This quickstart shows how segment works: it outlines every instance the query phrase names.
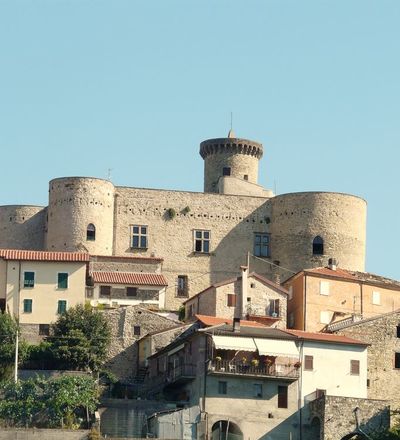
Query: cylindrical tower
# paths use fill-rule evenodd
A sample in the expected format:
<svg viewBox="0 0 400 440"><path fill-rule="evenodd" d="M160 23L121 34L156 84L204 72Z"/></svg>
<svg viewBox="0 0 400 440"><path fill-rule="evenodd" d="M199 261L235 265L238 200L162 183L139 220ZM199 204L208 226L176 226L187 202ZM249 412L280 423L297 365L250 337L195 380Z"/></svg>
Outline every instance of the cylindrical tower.
<svg viewBox="0 0 400 440"><path fill-rule="evenodd" d="M92 254L105 255L112 255L113 251L114 207L114 186L110 181L101 179L84 177L68 177L51 180L49 184L48 224L47 245L47 250L72 251L87 251Z"/></svg>
<svg viewBox="0 0 400 440"><path fill-rule="evenodd" d="M204 161L204 192L218 193L218 183L220 178L224 176L231 176L252 183L257 184L258 180L258 165L263 153L263 148L261 143L236 137L231 129L227 138L208 139L200 143L200 154Z"/></svg>
<svg viewBox="0 0 400 440"><path fill-rule="evenodd" d="M20 249L43 250L44 246L44 241L46 217L46 208L41 206L17 205L10 205L6 206L0 206L0 248Z"/></svg>
<svg viewBox="0 0 400 440"><path fill-rule="evenodd" d="M317 192L305 192L279 195L271 199L271 221L270 225L271 239L271 256L273 260L279 261L280 265L295 271L313 267L326 266L330 257L335 258L338 262L339 266L346 269L365 271L366 231L366 220L367 206L366 201L356 196L339 193Z"/></svg>

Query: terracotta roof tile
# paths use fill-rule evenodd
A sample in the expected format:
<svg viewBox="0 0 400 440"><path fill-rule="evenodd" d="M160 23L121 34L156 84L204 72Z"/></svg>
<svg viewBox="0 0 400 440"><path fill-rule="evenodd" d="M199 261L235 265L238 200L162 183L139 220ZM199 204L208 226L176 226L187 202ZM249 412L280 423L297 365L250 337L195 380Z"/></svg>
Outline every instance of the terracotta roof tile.
<svg viewBox="0 0 400 440"><path fill-rule="evenodd" d="M283 331L290 334L298 337L305 340L324 342L331 343L347 344L356 345L363 345L365 346L370 345L364 342L344 336L337 335L325 333L317 333L307 332L299 330L286 329L281 331Z"/></svg>
<svg viewBox="0 0 400 440"><path fill-rule="evenodd" d="M357 280L357 277L352 274L351 272L340 268L336 268L336 270L329 269L328 267L317 267L319 268L307 269L303 272L310 273L312 273L330 276L331 277L336 277Z"/></svg>
<svg viewBox="0 0 400 440"><path fill-rule="evenodd" d="M167 286L168 284L163 274L147 273L123 272L92 272L92 276L95 283L121 284L128 285L137 285L160 286Z"/></svg>
<svg viewBox="0 0 400 440"><path fill-rule="evenodd" d="M0 249L0 258L7 260L19 260L42 261L60 261L64 262L68 261L77 262L89 262L89 254L81 252L66 252L44 251L23 250L7 249Z"/></svg>
<svg viewBox="0 0 400 440"><path fill-rule="evenodd" d="M195 317L206 326L213 326L221 324L228 324L232 325L233 324L233 320L232 319L217 317L210 316L204 315L200 315L196 314ZM241 326L250 327L259 327L263 328L267 327L267 326L255 321L240 320L240 324Z"/></svg>

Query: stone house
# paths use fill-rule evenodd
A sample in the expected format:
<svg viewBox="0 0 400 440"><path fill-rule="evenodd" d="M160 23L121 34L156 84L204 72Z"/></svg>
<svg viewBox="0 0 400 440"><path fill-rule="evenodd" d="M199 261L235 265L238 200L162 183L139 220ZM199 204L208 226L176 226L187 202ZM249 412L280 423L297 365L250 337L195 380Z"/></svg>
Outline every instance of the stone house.
<svg viewBox="0 0 400 440"><path fill-rule="evenodd" d="M331 259L327 267L305 269L295 274L283 283L283 287L288 290L288 327L296 329L314 332L334 328L336 321L347 319L352 322L359 319L377 316L400 308L400 282L380 276L369 273L353 271L337 267L335 260Z"/></svg>
<svg viewBox="0 0 400 440"><path fill-rule="evenodd" d="M112 342L110 346L105 367L115 374L119 381L126 383L132 383L137 376L140 368L139 357L139 340L149 334L160 332L167 330L172 330L171 338L178 334L182 323L160 315L155 311L150 310L143 305L135 306L123 306L116 308L101 310L106 316L111 329L111 334Z"/></svg>
<svg viewBox="0 0 400 440"><path fill-rule="evenodd" d="M400 410L400 310L394 311L355 322L349 322L345 320L337 323L337 329L335 333L358 339L369 344L368 353L367 394L369 399L387 399L390 404L392 412Z"/></svg>
<svg viewBox="0 0 400 440"><path fill-rule="evenodd" d="M196 314L229 318L239 317L240 319L246 318L250 320L258 320L267 325L282 328L286 328L286 309L288 292L281 286L256 273L250 273L248 276L248 268L242 265L241 270L241 276L237 277L214 284L205 289L184 302L185 310L185 318L188 322L194 320Z"/></svg>
<svg viewBox="0 0 400 440"><path fill-rule="evenodd" d="M366 398L366 358L367 344L344 336L289 331L268 327L256 322L248 322L235 319L226 324L222 318L201 316L173 342L149 357L149 376L145 392L147 396L164 398L200 414L196 419L198 438L217 438L224 431L239 439L253 439L284 438L316 440L322 438L323 428L320 424L315 435L316 415L311 412L309 405L321 395L338 396L362 400ZM332 366L339 359L334 375L330 374ZM177 417L173 417L174 423L182 418ZM379 403L368 402L372 407Z"/></svg>

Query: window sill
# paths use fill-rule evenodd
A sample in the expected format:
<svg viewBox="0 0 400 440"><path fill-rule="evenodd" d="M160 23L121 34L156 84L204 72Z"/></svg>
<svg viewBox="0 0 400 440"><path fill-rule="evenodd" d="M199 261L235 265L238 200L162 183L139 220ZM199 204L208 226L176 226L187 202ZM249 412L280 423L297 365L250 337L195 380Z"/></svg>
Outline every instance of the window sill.
<svg viewBox="0 0 400 440"><path fill-rule="evenodd" d="M148 249L148 247L135 247L131 246L130 249L133 250L147 251Z"/></svg>
<svg viewBox="0 0 400 440"><path fill-rule="evenodd" d="M210 252L205 252L197 251L193 251L194 256L195 255L202 256L209 256L214 255Z"/></svg>

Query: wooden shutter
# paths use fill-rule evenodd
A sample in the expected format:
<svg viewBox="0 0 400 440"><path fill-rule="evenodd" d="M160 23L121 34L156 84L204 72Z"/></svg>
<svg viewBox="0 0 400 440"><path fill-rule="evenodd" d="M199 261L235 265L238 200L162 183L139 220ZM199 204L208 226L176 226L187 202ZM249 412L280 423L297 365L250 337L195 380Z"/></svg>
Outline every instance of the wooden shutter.
<svg viewBox="0 0 400 440"><path fill-rule="evenodd" d="M288 387L286 386L278 386L278 408L288 408Z"/></svg>
<svg viewBox="0 0 400 440"><path fill-rule="evenodd" d="M313 356L307 355L305 355L304 360L304 369L307 370L313 370Z"/></svg>
<svg viewBox="0 0 400 440"><path fill-rule="evenodd" d="M359 375L360 373L360 361L358 360L351 360L351 374L354 375Z"/></svg>
<svg viewBox="0 0 400 440"><path fill-rule="evenodd" d="M236 305L236 295L234 294L228 294L227 301L228 308L229 307L235 307Z"/></svg>

